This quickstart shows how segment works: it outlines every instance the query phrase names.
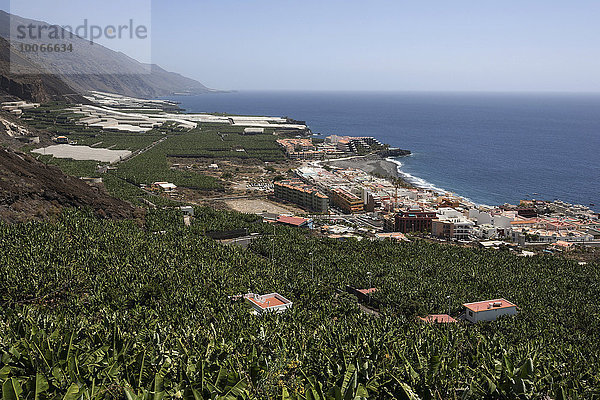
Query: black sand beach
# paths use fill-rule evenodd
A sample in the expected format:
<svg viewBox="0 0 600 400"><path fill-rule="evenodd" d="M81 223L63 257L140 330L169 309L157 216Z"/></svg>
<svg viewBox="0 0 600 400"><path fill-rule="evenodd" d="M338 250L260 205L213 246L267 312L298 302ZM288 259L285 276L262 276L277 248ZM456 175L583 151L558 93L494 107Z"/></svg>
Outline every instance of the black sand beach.
<svg viewBox="0 0 600 400"><path fill-rule="evenodd" d="M352 158L328 161L322 164L342 168L354 168L362 170L372 175L387 178L391 178L402 181L404 186L410 187L411 186L408 182L404 181L398 173L398 165L377 155L371 155L367 156L358 156Z"/></svg>

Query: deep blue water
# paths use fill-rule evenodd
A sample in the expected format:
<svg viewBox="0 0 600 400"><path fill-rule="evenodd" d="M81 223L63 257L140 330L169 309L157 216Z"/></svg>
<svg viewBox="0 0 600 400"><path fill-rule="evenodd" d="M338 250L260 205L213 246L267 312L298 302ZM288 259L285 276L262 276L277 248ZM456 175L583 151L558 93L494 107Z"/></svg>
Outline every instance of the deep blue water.
<svg viewBox="0 0 600 400"><path fill-rule="evenodd" d="M255 115L284 116L306 121L314 133L360 136L375 136L383 142L413 151L413 156L401 158L401 171L424 183L455 192L483 204L515 203L524 198L556 199L587 205L594 202L600 209L600 95L538 94L489 94L322 92L240 92L234 93L170 97L190 112L221 112Z"/></svg>

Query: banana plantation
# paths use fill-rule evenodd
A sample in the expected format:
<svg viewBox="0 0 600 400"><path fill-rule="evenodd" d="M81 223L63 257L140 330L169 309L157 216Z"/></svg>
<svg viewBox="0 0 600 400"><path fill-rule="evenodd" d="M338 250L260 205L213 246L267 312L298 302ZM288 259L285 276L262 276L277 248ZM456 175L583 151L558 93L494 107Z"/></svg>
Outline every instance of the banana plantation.
<svg viewBox="0 0 600 400"><path fill-rule="evenodd" d="M600 265L583 265L554 256L517 257L503 251L481 250L434 244L418 240L408 243L376 242L368 240L342 242L315 237L301 230L264 224L252 216L198 208L192 226L185 227L176 211L149 211L144 221L102 221L83 211L68 211L55 220L14 225L0 224L0 383L3 400L94 399L156 400L171 399L280 399L285 400L366 399L600 399ZM460 314L463 303L503 297L519 305L519 315L485 323L430 324L421 322L417 317L437 313ZM251 315L248 305L231 297L247 293L279 293L294 302L286 313ZM206 236L206 232L242 228L259 234L248 249L222 244ZM344 288L348 285L358 288L377 287L372 299L379 307L378 313L367 313Z"/></svg>

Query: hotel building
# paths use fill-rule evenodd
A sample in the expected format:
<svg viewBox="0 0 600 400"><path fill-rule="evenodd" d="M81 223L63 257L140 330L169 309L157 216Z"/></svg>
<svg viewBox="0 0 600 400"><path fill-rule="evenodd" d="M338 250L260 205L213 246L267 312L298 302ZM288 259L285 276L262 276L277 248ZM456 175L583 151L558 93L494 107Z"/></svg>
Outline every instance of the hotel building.
<svg viewBox="0 0 600 400"><path fill-rule="evenodd" d="M327 213L329 208L329 198L314 187L306 184L299 180L286 180L284 181L274 182L274 190L276 198L294 203L311 210L320 213Z"/></svg>

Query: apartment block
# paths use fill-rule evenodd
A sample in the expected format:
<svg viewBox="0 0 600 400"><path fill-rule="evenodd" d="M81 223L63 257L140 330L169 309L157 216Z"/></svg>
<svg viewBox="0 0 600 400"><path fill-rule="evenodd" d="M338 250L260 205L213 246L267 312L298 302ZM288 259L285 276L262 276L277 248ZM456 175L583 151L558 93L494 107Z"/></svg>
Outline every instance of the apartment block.
<svg viewBox="0 0 600 400"><path fill-rule="evenodd" d="M360 213L364 211L364 204L361 198L351 193L346 190L339 188L333 188L330 193L331 202L345 212L351 214L356 213Z"/></svg>
<svg viewBox="0 0 600 400"><path fill-rule="evenodd" d="M299 180L286 180L284 181L274 182L274 190L276 198L294 203L311 210L320 213L327 213L329 208L329 198L314 187L306 184Z"/></svg>

